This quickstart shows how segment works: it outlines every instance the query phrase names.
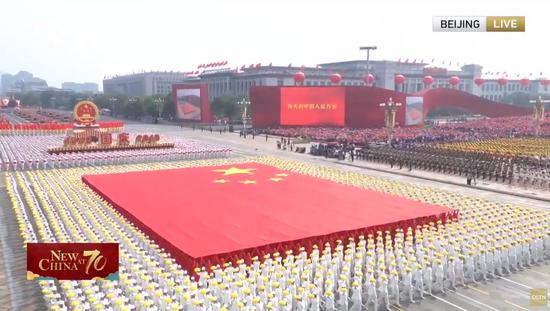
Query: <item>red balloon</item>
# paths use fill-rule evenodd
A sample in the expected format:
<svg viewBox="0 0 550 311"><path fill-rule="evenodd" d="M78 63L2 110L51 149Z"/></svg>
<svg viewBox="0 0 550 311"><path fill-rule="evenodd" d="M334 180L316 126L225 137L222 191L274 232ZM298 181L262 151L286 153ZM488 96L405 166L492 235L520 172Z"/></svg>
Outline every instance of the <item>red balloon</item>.
<svg viewBox="0 0 550 311"><path fill-rule="evenodd" d="M297 83L303 83L305 79L305 74L303 72L299 71L294 74L294 81Z"/></svg>
<svg viewBox="0 0 550 311"><path fill-rule="evenodd" d="M549 86L550 84L550 79L543 79L541 80L540 81L541 85L545 87Z"/></svg>
<svg viewBox="0 0 550 311"><path fill-rule="evenodd" d="M497 82L498 82L499 85L503 86L507 84L508 80L506 78L502 77L500 78L499 78Z"/></svg>
<svg viewBox="0 0 550 311"><path fill-rule="evenodd" d="M432 76L428 75L423 78L423 83L426 85L430 85L432 84L434 80Z"/></svg>
<svg viewBox="0 0 550 311"><path fill-rule="evenodd" d="M369 73L367 76L363 77L364 82L367 84L371 84L373 83L375 79L374 75Z"/></svg>
<svg viewBox="0 0 550 311"><path fill-rule="evenodd" d="M530 80L527 78L523 78L518 82L523 86L528 86L530 84Z"/></svg>
<svg viewBox="0 0 550 311"><path fill-rule="evenodd" d="M403 74L399 74L395 76L394 79L395 84L400 85L398 84L403 84L405 81L405 76L401 75Z"/></svg>
<svg viewBox="0 0 550 311"><path fill-rule="evenodd" d="M478 86L482 86L485 82L485 80L483 78L479 77L478 77L474 79L474 83Z"/></svg>
<svg viewBox="0 0 550 311"><path fill-rule="evenodd" d="M457 76L453 76L449 78L449 83L454 86L458 85L460 82L460 78Z"/></svg>
<svg viewBox="0 0 550 311"><path fill-rule="evenodd" d="M330 75L330 79L331 83L336 84L340 83L342 79L341 75L337 73L335 73Z"/></svg>

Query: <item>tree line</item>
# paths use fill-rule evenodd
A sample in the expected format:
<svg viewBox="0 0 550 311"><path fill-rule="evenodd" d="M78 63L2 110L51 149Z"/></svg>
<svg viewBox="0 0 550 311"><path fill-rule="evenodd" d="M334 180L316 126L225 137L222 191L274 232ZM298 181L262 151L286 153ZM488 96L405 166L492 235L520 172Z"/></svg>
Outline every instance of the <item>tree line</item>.
<svg viewBox="0 0 550 311"><path fill-rule="evenodd" d="M143 117L160 117L171 120L175 118L175 109L172 94L136 97L132 97L121 94L116 95L98 94L90 94L53 90L40 91L42 92L31 91L25 92L15 96L20 99L23 107L40 107L46 109L50 108L68 110L72 110L77 103L82 100L91 100L101 109L110 109L113 116L131 119L139 119ZM211 104L211 109L214 117L226 119L230 121L241 120L245 105L242 104L244 98L231 95L223 95L214 99ZM250 116L250 107L247 103L247 115Z"/></svg>

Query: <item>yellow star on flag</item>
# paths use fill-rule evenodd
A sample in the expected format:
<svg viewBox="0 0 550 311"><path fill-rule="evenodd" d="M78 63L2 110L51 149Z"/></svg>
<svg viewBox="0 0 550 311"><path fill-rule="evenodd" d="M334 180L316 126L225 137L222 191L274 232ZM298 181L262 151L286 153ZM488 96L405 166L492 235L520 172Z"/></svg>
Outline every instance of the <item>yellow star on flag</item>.
<svg viewBox="0 0 550 311"><path fill-rule="evenodd" d="M276 175L276 176L281 177L286 177L289 175L285 173L279 173L277 174Z"/></svg>
<svg viewBox="0 0 550 311"><path fill-rule="evenodd" d="M254 173L250 171L254 171L256 169L243 169L235 167L232 167L228 169L213 170L216 172L222 172L224 173L223 176L238 174L252 174Z"/></svg>
<svg viewBox="0 0 550 311"><path fill-rule="evenodd" d="M229 181L224 179L220 179L218 180L214 180L214 183L221 183L223 184L229 182Z"/></svg>
<svg viewBox="0 0 550 311"><path fill-rule="evenodd" d="M253 180L244 180L246 181L242 181L241 183L246 184L254 184L257 182Z"/></svg>
<svg viewBox="0 0 550 311"><path fill-rule="evenodd" d="M275 182L278 182L284 179L280 178L271 178L269 179Z"/></svg>

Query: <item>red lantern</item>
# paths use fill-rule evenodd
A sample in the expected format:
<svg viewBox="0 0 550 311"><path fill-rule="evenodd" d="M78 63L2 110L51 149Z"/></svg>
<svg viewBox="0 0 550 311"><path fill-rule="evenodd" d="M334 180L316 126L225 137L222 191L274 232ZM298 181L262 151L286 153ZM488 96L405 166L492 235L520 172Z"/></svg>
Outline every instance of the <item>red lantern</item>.
<svg viewBox="0 0 550 311"><path fill-rule="evenodd" d="M373 83L375 79L374 75L369 73L367 76L363 77L363 81L368 85Z"/></svg>
<svg viewBox="0 0 550 311"><path fill-rule="evenodd" d="M499 78L497 82L498 82L498 84L502 86L506 85L508 81L505 77L500 77L502 78Z"/></svg>
<svg viewBox="0 0 550 311"><path fill-rule="evenodd" d="M303 83L305 79L305 74L303 72L299 71L300 72L296 72L293 77L294 77L295 84L296 83Z"/></svg>
<svg viewBox="0 0 550 311"><path fill-rule="evenodd" d="M523 78L519 81L520 85L524 86L528 86L530 84L530 80L527 78Z"/></svg>
<svg viewBox="0 0 550 311"><path fill-rule="evenodd" d="M453 76L449 78L449 84L453 85L454 86L458 85L460 82L460 78L457 76Z"/></svg>
<svg viewBox="0 0 550 311"><path fill-rule="evenodd" d="M545 87L549 86L550 84L550 79L542 79L541 81L540 79L540 84Z"/></svg>
<svg viewBox="0 0 550 311"><path fill-rule="evenodd" d="M399 85L404 83L405 81L405 76L401 75L403 74L399 74L395 76L394 79L395 84Z"/></svg>
<svg viewBox="0 0 550 311"><path fill-rule="evenodd" d="M339 84L341 82L342 78L340 74L336 73L330 75L330 79L331 83L335 84Z"/></svg>
<svg viewBox="0 0 550 311"><path fill-rule="evenodd" d="M485 80L483 78L479 77L478 77L474 79L474 83L478 86L482 86L485 82Z"/></svg>
<svg viewBox="0 0 550 311"><path fill-rule="evenodd" d="M428 86L432 84L434 80L432 76L428 75L423 78L423 83Z"/></svg>

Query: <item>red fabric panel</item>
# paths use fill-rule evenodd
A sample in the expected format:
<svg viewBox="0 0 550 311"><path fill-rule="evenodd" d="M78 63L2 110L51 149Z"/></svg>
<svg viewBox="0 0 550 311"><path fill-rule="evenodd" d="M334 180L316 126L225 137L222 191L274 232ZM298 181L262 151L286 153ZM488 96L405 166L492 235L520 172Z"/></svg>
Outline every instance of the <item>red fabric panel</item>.
<svg viewBox="0 0 550 311"><path fill-rule="evenodd" d="M200 122L204 123L208 123L213 121L213 117L211 112L209 99L208 92L208 85L203 83L185 83L181 84L172 84L172 93L174 108L176 111L176 117L178 114L177 108L178 110L177 89L200 89ZM198 120L186 119L180 119L180 121L191 122L195 122ZM185 113L190 113L189 107L182 107Z"/></svg>
<svg viewBox="0 0 550 311"><path fill-rule="evenodd" d="M426 117L430 111L439 108L454 107L463 109L466 111L477 114L481 114L490 117L502 117L527 115L533 112L531 108L522 107L496 102L458 90L447 88L437 88L435 89L429 89L418 93L418 95L424 97L423 104L423 109L424 117Z"/></svg>
<svg viewBox="0 0 550 311"><path fill-rule="evenodd" d="M168 250L176 260L190 271L197 266L208 266L225 261L233 261L237 258L249 258L276 250L282 253L288 249L298 250L299 246L310 248L314 243L321 247L324 242L375 232L379 230L392 230L458 216L456 212L447 208L423 203L379 192L367 190L295 173L256 163L244 163L234 167L252 169L250 174L235 174L224 176L224 172L214 171L228 168L232 166L205 167L83 176L83 181L107 200L117 209L149 235L162 247ZM228 181L220 184L213 181L222 179ZM245 180L256 181L250 184L243 184ZM289 176L276 176L284 172ZM270 178L282 178L276 182Z"/></svg>
<svg viewBox="0 0 550 311"><path fill-rule="evenodd" d="M280 124L280 87L252 86L250 90L251 112L253 127L257 128L278 127Z"/></svg>
<svg viewBox="0 0 550 311"><path fill-rule="evenodd" d="M403 104L397 109L395 121L401 126L405 126L405 108L406 94L387 89L372 87L346 87L346 127L361 128L375 128L384 127L384 109L378 105L387 101L390 97L396 102Z"/></svg>

